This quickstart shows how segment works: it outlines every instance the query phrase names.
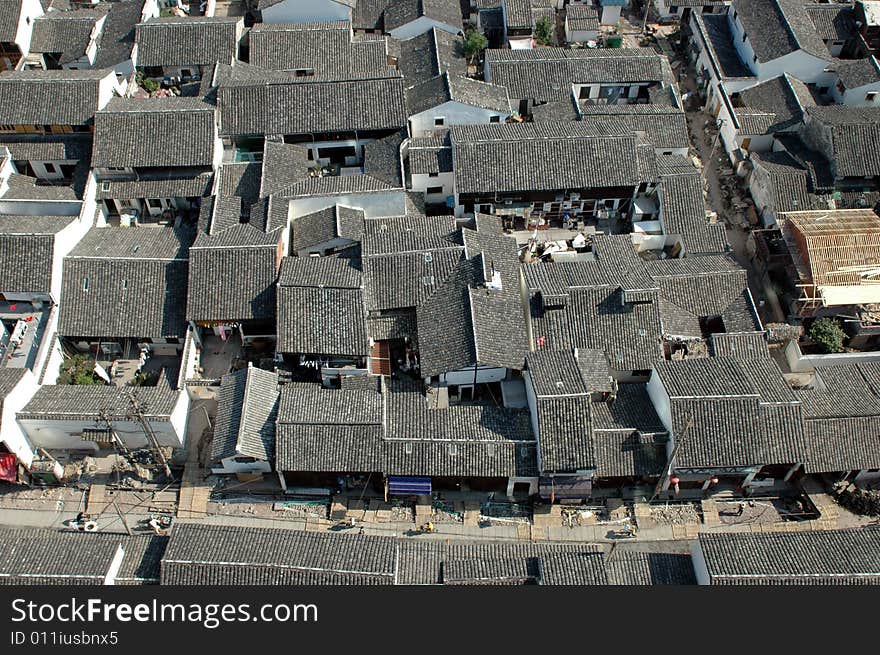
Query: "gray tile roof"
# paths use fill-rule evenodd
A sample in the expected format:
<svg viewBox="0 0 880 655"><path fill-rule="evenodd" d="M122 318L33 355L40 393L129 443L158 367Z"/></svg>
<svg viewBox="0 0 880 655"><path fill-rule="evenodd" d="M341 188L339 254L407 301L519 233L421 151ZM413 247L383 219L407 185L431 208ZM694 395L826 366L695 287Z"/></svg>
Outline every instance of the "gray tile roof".
<svg viewBox="0 0 880 655"><path fill-rule="evenodd" d="M63 266L63 303L60 309L58 332L64 336L93 337L182 337L185 333L184 302L187 292L187 250L193 239L192 230L160 227L118 228L91 228L91 230L65 258Z"/></svg>
<svg viewBox="0 0 880 655"><path fill-rule="evenodd" d="M278 288L276 313L279 325L277 350L281 352L364 357L369 353L369 342L366 329L366 316L363 301L363 292L361 288L335 288L328 286L295 286L281 283Z"/></svg>
<svg viewBox="0 0 880 655"><path fill-rule="evenodd" d="M196 321L227 321L271 319L275 317L276 283L279 261L277 252L281 234L277 230L267 234L246 223L232 227L212 236L203 233L198 236L190 251L190 258L186 318Z"/></svg>
<svg viewBox="0 0 880 655"><path fill-rule="evenodd" d="M599 19L597 10L591 6L583 5L573 5L566 10L566 23L570 30L580 31L599 30Z"/></svg>
<svg viewBox="0 0 880 655"><path fill-rule="evenodd" d="M173 97L158 99L115 98L96 115L92 160L93 167L209 167L213 164L216 141L215 108L199 98Z"/></svg>
<svg viewBox="0 0 880 655"><path fill-rule="evenodd" d="M529 353L526 360L529 378L537 396L542 397L585 395L590 392L583 378L573 351L565 350L545 350Z"/></svg>
<svg viewBox="0 0 880 655"><path fill-rule="evenodd" d="M89 71L66 70L29 70L25 71L7 71L0 73L0 123L16 125L85 125L91 123L98 108L100 80L112 75L112 71L104 70ZM64 98L65 102L58 102L58 98Z"/></svg>
<svg viewBox="0 0 880 655"><path fill-rule="evenodd" d="M14 42L17 35L23 2L22 0L0 0L0 41L9 43Z"/></svg>
<svg viewBox="0 0 880 655"><path fill-rule="evenodd" d="M256 24L249 33L249 64L263 68L277 70L308 70L314 72L308 76L311 80L336 81L374 77L390 77L396 74L393 68L389 66L385 39L378 39L366 41L352 40L351 26L347 21L325 23L283 24Z"/></svg>
<svg viewBox="0 0 880 655"><path fill-rule="evenodd" d="M534 26L532 15L532 5L531 0L504 0L505 15L506 25L508 30L515 30L530 29Z"/></svg>
<svg viewBox="0 0 880 655"><path fill-rule="evenodd" d="M52 265L55 249L55 235L74 221L76 217L62 216L16 216L0 215L0 279L3 285L9 292L49 294L52 283Z"/></svg>
<svg viewBox="0 0 880 655"><path fill-rule="evenodd" d="M251 585L332 584L393 584L395 575L396 543L392 538L357 535L341 535L284 529L262 529L234 526L220 526L180 522L175 525L161 565L161 584L193 585L218 584Z"/></svg>
<svg viewBox="0 0 880 655"><path fill-rule="evenodd" d="M599 478L628 477L656 477L662 475L666 462L666 437L651 434L645 435L635 431L630 432L620 431L603 431L593 430L592 435L592 447L594 459L595 475Z"/></svg>
<svg viewBox="0 0 880 655"><path fill-rule="evenodd" d="M145 198L182 198L207 197L211 195L213 178L213 173L209 171L202 171L198 169L182 170L169 169L158 174L146 174L130 180L120 179L114 179L104 180L98 183L96 194L97 199L115 198L120 199Z"/></svg>
<svg viewBox="0 0 880 655"><path fill-rule="evenodd" d="M754 359L763 360L770 357L766 332L756 330L756 332L712 334L711 339L712 348L714 356L725 356L743 360L750 360Z"/></svg>
<svg viewBox="0 0 880 655"><path fill-rule="evenodd" d="M62 65L71 63L85 55L98 21L106 15L107 11L104 6L97 9L83 9L61 12L51 12L34 20L30 46L30 53L51 54L58 54L57 62Z"/></svg>
<svg viewBox="0 0 880 655"><path fill-rule="evenodd" d="M584 129L579 122L553 124L556 133L550 136L540 130L540 124L529 124L494 126L507 128L482 130L468 126L453 126L451 130L455 168L455 185L459 194L479 193L489 189L499 192L553 190L638 185L639 177L636 162L636 138L632 135L598 136L593 132ZM589 161L589 166L575 164Z"/></svg>
<svg viewBox="0 0 880 655"><path fill-rule="evenodd" d="M467 75L467 62L463 53L463 42L462 38L435 27L420 35L399 42L399 69L406 81L407 86L413 86L431 79L446 72L454 76Z"/></svg>
<svg viewBox="0 0 880 655"><path fill-rule="evenodd" d="M744 27L752 47L760 62L766 63L801 49L808 53L821 58L830 58L830 53L817 33L816 28L807 13L803 0L733 0L732 5Z"/></svg>
<svg viewBox="0 0 880 655"><path fill-rule="evenodd" d="M46 161L74 161L90 157L91 145L91 139L84 135L24 135L20 136L5 134L0 137L0 148L5 147L9 149L13 160Z"/></svg>
<svg viewBox="0 0 880 655"><path fill-rule="evenodd" d="M539 48L529 50L487 49L485 56L491 82L506 87L511 98L551 101L571 97L571 84L624 82L660 82L663 78L662 57L650 48L628 49L583 49Z"/></svg>
<svg viewBox="0 0 880 655"><path fill-rule="evenodd" d="M288 144L267 139L264 144L260 196L266 196L278 192L289 186L293 180L303 180L308 174L308 170L311 164L308 159L308 149L299 144Z"/></svg>
<svg viewBox="0 0 880 655"><path fill-rule="evenodd" d="M795 129L803 120L805 109L816 105L811 93L803 82L787 74L784 74L739 91L732 99L734 107L743 107L734 110L741 127L741 133L757 135Z"/></svg>
<svg viewBox="0 0 880 655"><path fill-rule="evenodd" d="M279 400L278 377L276 373L250 366L223 376L218 401L218 408L214 423L213 439L211 445L211 457L214 461L237 455L241 455L271 462L275 460L276 426Z"/></svg>
<svg viewBox="0 0 880 655"><path fill-rule="evenodd" d="M279 285L288 286L346 289L359 289L363 287L362 273L356 266L356 262L346 259L326 257L285 257L282 263L279 279Z"/></svg>
<svg viewBox="0 0 880 655"><path fill-rule="evenodd" d="M659 284L661 296L667 303L661 311L661 319L666 335L700 337L698 318L721 316L726 332L756 331L762 329L755 309L748 295L748 285L747 272L728 255L707 255L699 257L661 260L647 263L647 269L652 278ZM692 328L683 334L679 333L681 316L689 317L687 325L698 327L695 333Z"/></svg>
<svg viewBox="0 0 880 655"><path fill-rule="evenodd" d="M167 66L212 66L218 62L229 64L236 59L238 51L238 32L243 26L241 18L231 17L200 17L170 17L154 18L136 26L136 41L138 48L137 61L138 67Z"/></svg>
<svg viewBox="0 0 880 655"><path fill-rule="evenodd" d="M605 563L609 584L620 585L695 585L696 581L691 555L686 554L662 552L628 551L617 549L605 557Z"/></svg>
<svg viewBox="0 0 880 655"><path fill-rule="evenodd" d="M397 383L392 383L385 394L386 413L383 473L387 475L473 476L501 477L536 474L535 451L535 439L531 430L528 410L489 406L456 406L445 409L429 409L425 396L417 391L404 389Z"/></svg>
<svg viewBox="0 0 880 655"><path fill-rule="evenodd" d="M706 215L706 209L703 193L702 178L695 168L691 174L681 175L662 175L659 192L660 204L660 218L666 233L680 235L687 254L719 253L728 249L723 223L709 224Z"/></svg>
<svg viewBox="0 0 880 655"><path fill-rule="evenodd" d="M711 584L744 585L827 585L880 584L880 530L873 528L760 534L748 533L700 534L698 543L707 568Z"/></svg>
<svg viewBox="0 0 880 655"><path fill-rule="evenodd" d="M180 393L172 390L166 385L150 387L79 386L75 385L42 385L25 407L15 415L20 419L35 419L43 421L88 421L93 420L103 425L99 415L106 411L111 421L137 420L130 418L131 408L128 394L131 393L137 400L144 416L150 420L169 420Z"/></svg>
<svg viewBox="0 0 880 655"><path fill-rule="evenodd" d="M287 73L270 71L239 64L233 67L218 67L219 89L216 97L221 119L221 133L226 136L271 134L290 135L330 132L347 132L365 130L393 130L403 128L406 124L403 78L397 77L330 82L314 81Z"/></svg>
<svg viewBox="0 0 880 655"><path fill-rule="evenodd" d="M510 113L510 103L505 88L461 76L453 76L443 73L435 77L421 82L406 90L407 111L412 115L431 110L448 102L455 102L492 111L501 112L506 115Z"/></svg>
<svg viewBox="0 0 880 655"><path fill-rule="evenodd" d="M829 69L837 74L839 80L846 89L853 89L875 83L880 79L880 62L877 57L870 55L860 59L833 59Z"/></svg>
<svg viewBox="0 0 880 655"><path fill-rule="evenodd" d="M116 578L116 584L157 584L159 580L159 563L169 540L165 537L149 536L127 536L123 534L103 533L78 534L74 532L31 528L1 528L0 533L0 572L6 584L23 585L102 585L119 546L124 550L124 556Z"/></svg>
<svg viewBox="0 0 880 655"><path fill-rule="evenodd" d="M807 4L805 10L821 39L828 41L844 41L853 38L858 29L856 22L855 12L852 6L837 3L833 4Z"/></svg>
<svg viewBox="0 0 880 655"><path fill-rule="evenodd" d="M880 139L880 108L872 107L848 107L839 105L811 107L808 112L809 117L826 125L831 130L831 152L824 153L831 158L838 177L852 176L857 177L874 176L880 174L880 153L875 146Z"/></svg>
<svg viewBox="0 0 880 655"><path fill-rule="evenodd" d="M644 134L646 139L658 149L673 149L688 148L690 144L685 113L674 107L653 104L613 105L591 105L579 104L580 119L592 129L610 134L622 134L633 132Z"/></svg>
<svg viewBox="0 0 880 655"><path fill-rule="evenodd" d="M384 12L387 7L392 4L396 0L357 0L353 5L352 15L351 19L352 25L355 30L380 30L384 22Z"/></svg>
<svg viewBox="0 0 880 655"><path fill-rule="evenodd" d="M702 29L705 41L718 70L718 75L724 79L737 78L749 78L754 77L751 71L741 59L733 41L733 35L727 14L701 14L693 16L697 24Z"/></svg>
<svg viewBox="0 0 880 655"><path fill-rule="evenodd" d="M589 397L582 395L572 396L539 397L537 404L538 448L540 469L542 473L591 469L595 464L592 440L592 427Z"/></svg>
<svg viewBox="0 0 880 655"><path fill-rule="evenodd" d="M143 4L142 0L122 0L108 5L107 18L102 29L98 45L98 49L93 66L97 69L109 68L131 59L132 51L135 41L135 27L142 17Z"/></svg>
<svg viewBox="0 0 880 655"><path fill-rule="evenodd" d="M400 0L386 7L384 15L385 30L389 32L422 17L426 17L454 28L461 29L463 21L460 3L456 0Z"/></svg>
<svg viewBox="0 0 880 655"><path fill-rule="evenodd" d="M809 457L804 431L801 405L772 360L738 361L721 357L694 359L660 363L655 370L671 398L673 431L680 447L676 460L677 467L700 466L746 466L764 464L790 464L806 462Z"/></svg>
<svg viewBox="0 0 880 655"><path fill-rule="evenodd" d="M798 161L785 151L775 151L762 153L754 152L750 155L756 170L768 175L772 204L769 208L774 212L801 211L817 208L817 197L810 192L812 179L809 170L803 167Z"/></svg>
<svg viewBox="0 0 880 655"><path fill-rule="evenodd" d="M658 416L647 391L646 383L620 383L618 387L616 393L606 401L594 402L592 408L594 424L594 431L627 432L637 431L646 435L657 435L666 433L666 429Z"/></svg>

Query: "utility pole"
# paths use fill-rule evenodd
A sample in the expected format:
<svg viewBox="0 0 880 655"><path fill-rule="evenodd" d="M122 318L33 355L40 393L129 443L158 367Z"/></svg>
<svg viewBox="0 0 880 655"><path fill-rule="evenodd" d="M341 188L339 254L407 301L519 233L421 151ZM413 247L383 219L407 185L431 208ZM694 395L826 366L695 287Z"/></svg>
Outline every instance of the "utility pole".
<svg viewBox="0 0 880 655"><path fill-rule="evenodd" d="M130 389L127 393L130 407L130 415L133 415L140 423L149 444L159 462L162 466L166 477L170 480L174 479L168 463L153 431L143 413L143 408L134 393Z"/></svg>
<svg viewBox="0 0 880 655"><path fill-rule="evenodd" d="M671 470L678 452L687 433L693 424L693 415L688 415L686 424L680 438L676 438L674 447L670 454L664 469L663 474L659 480L654 493L648 502L653 502L666 487L671 475Z"/></svg>

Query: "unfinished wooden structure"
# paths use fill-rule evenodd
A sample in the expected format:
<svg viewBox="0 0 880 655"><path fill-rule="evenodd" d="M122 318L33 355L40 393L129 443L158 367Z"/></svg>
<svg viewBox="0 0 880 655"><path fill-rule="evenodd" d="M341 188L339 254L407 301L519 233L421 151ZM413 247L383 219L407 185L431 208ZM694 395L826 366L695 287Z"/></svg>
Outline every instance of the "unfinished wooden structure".
<svg viewBox="0 0 880 655"><path fill-rule="evenodd" d="M784 212L779 215L782 230L799 276L798 286L802 291L799 303L801 314L808 315L822 307L861 305L880 302L880 217L870 209L851 209L792 212Z"/></svg>

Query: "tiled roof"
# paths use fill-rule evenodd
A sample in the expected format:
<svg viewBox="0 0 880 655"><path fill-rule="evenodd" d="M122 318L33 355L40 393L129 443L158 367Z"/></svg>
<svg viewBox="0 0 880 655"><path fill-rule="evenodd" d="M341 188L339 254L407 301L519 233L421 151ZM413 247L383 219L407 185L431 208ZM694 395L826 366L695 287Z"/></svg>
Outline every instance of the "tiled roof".
<svg viewBox="0 0 880 655"><path fill-rule="evenodd" d="M617 549L605 557L605 563L609 584L618 585L691 585L696 584L692 559L689 554L661 552L627 551Z"/></svg>
<svg viewBox="0 0 880 655"><path fill-rule="evenodd" d="M578 363L573 351L565 350L545 350L529 353L526 360L530 381L538 397L586 395L589 391L578 367Z"/></svg>
<svg viewBox="0 0 880 655"><path fill-rule="evenodd" d="M182 337L185 333L184 302L187 292L187 250L193 239L192 230L160 227L112 228L92 228L64 260L63 291L64 302L60 309L58 332L66 336L91 337Z"/></svg>
<svg viewBox="0 0 880 655"><path fill-rule="evenodd" d="M172 412L181 392L174 392L166 384L153 387L133 387L58 385L42 385L23 409L15 415L19 420L34 419L45 421L94 421L103 423L100 416L105 411L111 421L137 420L131 418L131 407L128 394L135 396L144 417L151 420L170 420Z"/></svg>
<svg viewBox="0 0 880 655"><path fill-rule="evenodd" d="M115 584L157 584L159 580L159 563L168 542L167 537L149 536L129 536L107 532L82 534L77 532L29 528L2 528L0 534L0 575L8 585L103 585L118 548L123 548L124 556L115 579Z"/></svg>
<svg viewBox="0 0 880 655"><path fill-rule="evenodd" d="M219 584L246 585L338 584L394 584L396 552L395 540L384 537L340 535L283 529L176 523L160 569L162 584L192 585Z"/></svg>
<svg viewBox="0 0 880 655"><path fill-rule="evenodd" d="M132 51L135 41L135 28L142 16L143 4L142 0L122 0L108 5L107 18L102 29L94 64L97 69L113 67L127 60L131 60Z"/></svg>
<svg viewBox="0 0 880 655"><path fill-rule="evenodd" d="M880 80L880 63L876 56L869 55L859 59L833 59L829 69L837 74L839 80L845 88L852 89L876 83Z"/></svg>
<svg viewBox="0 0 880 655"><path fill-rule="evenodd" d="M855 12L852 6L839 3L832 4L807 4L805 10L821 39L828 41L845 41L853 37L857 31Z"/></svg>
<svg viewBox="0 0 880 655"><path fill-rule="evenodd" d="M766 333L762 331L753 332L712 334L711 339L712 348L714 356L725 356L743 360L750 360L754 359L763 360L770 357Z"/></svg>
<svg viewBox="0 0 880 655"><path fill-rule="evenodd" d="M551 101L571 97L571 84L629 82L660 82L663 78L661 58L656 51L647 48L631 49L582 49L541 48L528 50L488 49L485 54L490 82L506 87L511 98Z"/></svg>
<svg viewBox="0 0 880 655"><path fill-rule="evenodd" d="M491 188L496 192L555 190L637 185L639 181L635 153L636 141L634 135L598 136L577 123L554 124L559 133L548 136L539 129L540 124L506 125L507 129L481 130L466 126L452 126L452 136L456 191L461 194L479 193Z"/></svg>
<svg viewBox="0 0 880 655"><path fill-rule="evenodd" d="M99 199L113 198L118 199L147 198L181 198L206 197L211 195L213 176L213 172L196 170L184 171L172 169L159 174L142 175L135 179L128 180L122 179L110 179L99 182L95 196Z"/></svg>
<svg viewBox="0 0 880 655"><path fill-rule="evenodd" d="M596 476L600 478L621 477L656 477L662 474L666 461L666 436L644 435L636 431L629 432L621 431L601 431L593 430L592 435L592 446Z"/></svg>
<svg viewBox="0 0 880 655"><path fill-rule="evenodd" d="M18 33L19 21L23 4L23 0L0 0L0 41L5 42L14 42Z"/></svg>
<svg viewBox="0 0 880 655"><path fill-rule="evenodd" d="M71 63L85 55L97 22L106 15L106 7L93 10L88 9L60 12L51 12L34 20L30 46L30 53L59 54L57 62L62 65Z"/></svg>
<svg viewBox="0 0 880 655"><path fill-rule="evenodd" d="M84 125L91 123L98 108L99 94L99 84L102 79L112 75L112 71L102 70L95 71L55 70L30 70L26 71L7 71L0 73L0 124L15 124ZM58 102L59 98L63 98L65 102Z"/></svg>
<svg viewBox="0 0 880 655"><path fill-rule="evenodd" d="M538 448L541 473L583 470L592 468L595 464L592 440L592 427L589 397L582 396L556 396L539 398L537 402Z"/></svg>
<svg viewBox="0 0 880 655"><path fill-rule="evenodd" d="M211 445L211 456L214 461L237 455L241 455L271 462L275 460L276 422L279 400L278 377L276 373L249 366L246 368L223 376L218 401L218 408L214 423L213 439Z"/></svg>
<svg viewBox="0 0 880 655"><path fill-rule="evenodd" d="M291 135L327 132L348 132L358 130L387 130L400 129L406 125L403 78L360 79L340 82L309 82L307 78L298 78L291 74L264 70L240 64L233 68L220 66L220 81L217 98L221 119L221 133L225 136L271 134Z"/></svg>
<svg viewBox="0 0 880 655"><path fill-rule="evenodd" d="M394 69L389 66L385 39L365 41L352 41L351 26L347 21L328 23L280 24L256 24L251 30L249 36L249 64L268 69L314 71L307 77L312 80L337 81L375 77L390 77L395 75Z"/></svg>
<svg viewBox="0 0 880 655"><path fill-rule="evenodd" d="M351 3L353 7L351 20L353 28L357 30L381 30L384 19L384 12L387 7L392 4L396 0L356 0L356 3Z"/></svg>
<svg viewBox="0 0 880 655"><path fill-rule="evenodd" d="M452 76L467 75L467 62L461 51L462 38L435 27L422 34L400 42L399 69L404 76L407 86L413 86L447 72Z"/></svg>
<svg viewBox="0 0 880 655"><path fill-rule="evenodd" d="M688 148L690 144L685 113L674 107L650 104L616 105L592 105L580 104L579 109L582 122L594 130L610 134L643 133L648 141L657 149Z"/></svg>
<svg viewBox="0 0 880 655"><path fill-rule="evenodd" d="M506 25L508 30L529 29L533 28L532 9L531 0L504 0Z"/></svg>
<svg viewBox="0 0 880 655"><path fill-rule="evenodd" d="M566 12L566 24L569 29L576 31L584 31L599 30L599 19L597 10L591 6L583 5L571 5Z"/></svg>
<svg viewBox="0 0 880 655"><path fill-rule="evenodd" d="M212 66L217 62L228 64L235 60L238 52L238 32L242 19L234 17L172 17L154 18L136 26L136 42L138 47L137 64L142 67L163 66Z"/></svg>
<svg viewBox="0 0 880 655"><path fill-rule="evenodd" d="M727 14L695 14L694 18L698 26L702 27L710 52L722 78L750 78L754 77L751 71L741 59L733 41L733 35Z"/></svg>
<svg viewBox="0 0 880 655"><path fill-rule="evenodd" d="M746 585L827 585L880 584L880 529L859 529L758 534L748 533L700 534L698 542L711 584Z"/></svg>
<svg viewBox="0 0 880 655"><path fill-rule="evenodd" d="M816 28L807 13L802 0L733 0L732 5L744 27L752 47L760 62L766 63L801 49L808 53L821 58L830 58L830 53L817 33Z"/></svg>
<svg viewBox="0 0 880 655"><path fill-rule="evenodd" d="M829 126L831 133L832 151L824 153L831 158L838 177L852 176L857 177L874 176L880 174L880 151L875 147L880 139L880 108L872 107L850 107L835 105L811 107L808 111L810 118Z"/></svg>
<svg viewBox="0 0 880 655"><path fill-rule="evenodd" d="M113 99L105 109L96 114L92 163L93 167L163 167L212 166L216 142L214 107L197 98L174 97L158 99Z"/></svg>
<svg viewBox="0 0 880 655"><path fill-rule="evenodd" d="M803 120L804 110L816 104L809 90L803 82L787 74L784 74L739 91L734 97L735 114L740 125L742 134L757 135L795 129Z"/></svg>
<svg viewBox="0 0 880 655"><path fill-rule="evenodd" d="M461 76L454 76L444 73L417 84L406 90L407 109L410 115L416 114L433 109L447 102L455 102L505 114L510 114L510 103L505 88Z"/></svg>
<svg viewBox="0 0 880 655"><path fill-rule="evenodd" d="M279 352L365 357L369 350L369 342L366 331L366 320L362 289L303 286L295 286L280 283L277 296L278 340L277 348Z"/></svg>
<svg viewBox="0 0 880 655"><path fill-rule="evenodd" d="M0 137L0 148L7 147L10 151L14 160L59 161L67 160L74 161L90 157L91 145L91 139L86 135L24 135L20 136L5 134Z"/></svg>
<svg viewBox="0 0 880 655"><path fill-rule="evenodd" d="M212 236L200 234L191 248L186 313L188 319L196 321L229 321L274 318L278 264L277 245L281 237L278 231L267 234L249 225L238 225Z"/></svg>
<svg viewBox="0 0 880 655"><path fill-rule="evenodd" d="M52 265L55 248L55 235L74 221L76 217L62 216L16 216L0 215L0 278L4 287L11 292L48 294L52 284Z"/></svg>
<svg viewBox="0 0 880 655"><path fill-rule="evenodd" d="M708 224L703 193L702 178L695 168L690 175L662 175L659 192L660 204L660 217L666 234L676 234L680 236L688 254L717 253L725 251L727 245L723 223Z"/></svg>
<svg viewBox="0 0 880 655"><path fill-rule="evenodd" d="M420 18L425 17L457 29L461 29L463 21L460 3L456 0L400 0L386 7L384 15L385 31L389 32Z"/></svg>
<svg viewBox="0 0 880 655"><path fill-rule="evenodd" d="M801 164L786 151L775 151L762 153L754 152L750 155L756 170L761 169L768 177L772 200L772 211L779 212L811 210L817 208L817 198L810 191L812 180L808 169L804 168Z"/></svg>

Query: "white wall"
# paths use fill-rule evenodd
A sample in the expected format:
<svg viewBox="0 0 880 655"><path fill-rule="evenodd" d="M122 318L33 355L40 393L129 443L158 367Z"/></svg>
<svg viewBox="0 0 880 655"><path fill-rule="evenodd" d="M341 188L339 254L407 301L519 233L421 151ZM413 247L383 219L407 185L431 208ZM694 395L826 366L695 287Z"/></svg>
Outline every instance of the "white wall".
<svg viewBox="0 0 880 655"><path fill-rule="evenodd" d="M18 30L16 35L15 42L20 48L23 57L29 53L30 44L32 36L34 18L44 15L44 12L40 0L23 0L21 6L21 12L19 18Z"/></svg>
<svg viewBox="0 0 880 655"><path fill-rule="evenodd" d="M695 540L691 547L691 556L697 582L700 585L710 585L711 583L704 555L699 540Z"/></svg>
<svg viewBox="0 0 880 655"><path fill-rule="evenodd" d="M454 195L454 172L439 173L437 177L432 177L427 174L415 174L411 175L410 186L411 190L416 192L425 193L425 198L427 203L445 203L447 197ZM430 187L436 187L442 185L443 191L439 194L428 194L426 190Z"/></svg>
<svg viewBox="0 0 880 655"><path fill-rule="evenodd" d="M830 366L861 363L880 363L880 352L863 352L839 353L816 355L803 355L796 341L790 341L786 346L784 352L790 368L794 373L810 372L815 369Z"/></svg>
<svg viewBox="0 0 880 655"><path fill-rule="evenodd" d="M475 376L474 367L458 370L439 375L439 380L441 384L452 385L473 385L475 380ZM494 368L479 366L476 373L476 381L478 384L483 383L498 382L506 379L507 369L503 368Z"/></svg>
<svg viewBox="0 0 880 655"><path fill-rule="evenodd" d="M38 420L32 419L19 419L19 423L34 445L49 449L97 450L97 444L83 440L80 435L85 427L102 427L97 421L66 420L55 420L42 418ZM114 421L112 425L128 448L141 448L147 446L147 440L139 423L135 421ZM178 448L183 447L184 433L177 433L173 424L169 421L150 421L150 425L160 445ZM186 417L184 413L183 421L185 425ZM180 395L186 396L186 392Z"/></svg>
<svg viewBox="0 0 880 655"><path fill-rule="evenodd" d="M648 394L661 421L668 432L672 435L671 405L669 396L656 372L653 370L646 386Z"/></svg>
<svg viewBox="0 0 880 655"><path fill-rule="evenodd" d="M16 413L22 409L31 399L39 387L36 377L29 370L25 370L24 376L15 387L11 390L2 403L2 418L0 418L0 438L9 451L15 454L18 459L25 467L29 468L35 456L35 449L15 419Z"/></svg>
<svg viewBox="0 0 880 655"><path fill-rule="evenodd" d="M601 8L600 17L600 23L603 25L616 25L620 19L621 10L621 6L609 6Z"/></svg>
<svg viewBox="0 0 880 655"><path fill-rule="evenodd" d="M26 216L78 216L82 205L81 200L59 200L55 201L45 200L28 200L6 199L0 198L0 214L6 214Z"/></svg>
<svg viewBox="0 0 880 655"><path fill-rule="evenodd" d="M566 19L565 29L566 35L566 41L571 43L572 42L581 43L589 41L596 41L598 37L598 30L573 30L570 28L568 19Z"/></svg>
<svg viewBox="0 0 880 655"><path fill-rule="evenodd" d="M93 224L96 210L96 183L94 174L90 174L86 186L80 213L78 219L59 232L55 237L54 244L50 293L57 304L61 299L63 258L79 243Z"/></svg>
<svg viewBox="0 0 880 655"><path fill-rule="evenodd" d="M462 29L462 25L449 25L424 16L421 16L415 20L401 26L389 32L390 35L398 39L404 40L409 39L429 31L435 27L452 34L458 34Z"/></svg>
<svg viewBox="0 0 880 655"><path fill-rule="evenodd" d="M56 384L64 357L60 341L56 335L55 328L57 321L58 310L56 305L52 310L55 319L50 318L50 323L47 327L46 334L49 335L41 346L41 350L44 346L47 352L48 362L43 366L44 355L38 354L36 369L40 375L39 384Z"/></svg>
<svg viewBox="0 0 880 655"><path fill-rule="evenodd" d="M114 72L110 70L105 78L100 81L99 88L99 95L97 101L97 110L104 109L111 99L115 96L124 97L126 88L124 83L119 81Z"/></svg>
<svg viewBox="0 0 880 655"><path fill-rule="evenodd" d="M187 422L189 414L190 400L188 393L185 391L178 391L177 400L174 408L171 413L170 424L175 434L168 436L170 443L164 443L157 433L157 438L161 445L170 445L176 447L182 447L185 445L187 429Z"/></svg>
<svg viewBox="0 0 880 655"><path fill-rule="evenodd" d="M351 16L351 9L343 4L329 0L286 0L261 11L263 22L268 24L287 23L297 23L348 20Z"/></svg>
<svg viewBox="0 0 880 655"><path fill-rule="evenodd" d="M835 85L831 86L832 95L837 103L852 106L860 106L875 107L880 106L880 81L865 85L851 89L847 89L841 97ZM870 92L876 93L872 100L866 99L866 95Z"/></svg>
<svg viewBox="0 0 880 655"><path fill-rule="evenodd" d="M530 414L530 418L532 430L537 440L538 445L537 450L537 454L538 472L543 470L541 459L541 442L538 423L537 398L534 388L531 373L527 370L522 372L525 384L526 396Z"/></svg>
<svg viewBox="0 0 880 655"><path fill-rule="evenodd" d="M443 130L452 125L469 125L490 124L492 117L497 117L497 122L502 123L511 112L498 112L453 101L449 101L432 109L415 114L410 117L411 136L415 137L432 136L437 130ZM441 126L436 126L434 120L438 118L443 118L445 123Z"/></svg>
<svg viewBox="0 0 880 655"><path fill-rule="evenodd" d="M223 459L220 466L211 468L212 474L261 473L268 473L272 470L271 465L268 461L262 460L247 463L235 461L235 456Z"/></svg>
<svg viewBox="0 0 880 655"><path fill-rule="evenodd" d="M406 194L402 191L388 191L388 192L306 197L291 199L289 207L289 216L293 218L315 212L338 204L363 210L366 218L378 218L394 216L403 216L406 212Z"/></svg>

